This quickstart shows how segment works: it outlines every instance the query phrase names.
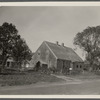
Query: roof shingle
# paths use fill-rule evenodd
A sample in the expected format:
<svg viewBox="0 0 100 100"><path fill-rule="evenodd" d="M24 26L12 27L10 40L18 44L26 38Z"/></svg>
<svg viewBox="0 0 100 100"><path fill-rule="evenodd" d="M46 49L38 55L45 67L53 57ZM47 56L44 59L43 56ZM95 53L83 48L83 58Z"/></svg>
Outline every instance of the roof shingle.
<svg viewBox="0 0 100 100"><path fill-rule="evenodd" d="M59 45L49 42L45 41L45 42L56 56L58 59L71 60L69 61L76 62L83 62L83 60L75 53L73 49L65 46Z"/></svg>

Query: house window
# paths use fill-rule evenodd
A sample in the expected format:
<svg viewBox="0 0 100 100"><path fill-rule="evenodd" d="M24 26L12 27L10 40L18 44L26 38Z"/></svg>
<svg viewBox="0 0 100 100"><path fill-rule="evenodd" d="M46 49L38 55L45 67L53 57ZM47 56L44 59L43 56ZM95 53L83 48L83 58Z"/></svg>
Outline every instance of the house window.
<svg viewBox="0 0 100 100"><path fill-rule="evenodd" d="M7 67L10 67L10 62L7 62Z"/></svg>
<svg viewBox="0 0 100 100"><path fill-rule="evenodd" d="M80 67L81 68L82 68L81 64Z"/></svg>
<svg viewBox="0 0 100 100"><path fill-rule="evenodd" d="M78 64L77 67L78 69Z"/></svg>

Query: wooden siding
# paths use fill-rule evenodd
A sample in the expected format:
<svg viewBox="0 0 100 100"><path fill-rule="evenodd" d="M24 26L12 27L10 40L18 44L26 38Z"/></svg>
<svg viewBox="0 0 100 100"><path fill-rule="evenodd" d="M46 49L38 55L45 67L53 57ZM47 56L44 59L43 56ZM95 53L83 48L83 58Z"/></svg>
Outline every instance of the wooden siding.
<svg viewBox="0 0 100 100"><path fill-rule="evenodd" d="M84 66L84 63L80 62L73 62L73 70L83 70Z"/></svg>
<svg viewBox="0 0 100 100"><path fill-rule="evenodd" d="M56 59L55 57L49 49L44 42L42 44L38 49L34 55L32 61L33 59L33 68L38 61L39 61L44 64L47 64L48 66L48 68L53 67L57 68L56 67L57 64Z"/></svg>
<svg viewBox="0 0 100 100"><path fill-rule="evenodd" d="M58 59L57 62L57 68L58 72L67 74L69 71L71 61L64 60Z"/></svg>
<svg viewBox="0 0 100 100"><path fill-rule="evenodd" d="M74 70L72 71L79 70L83 70L84 64L84 63L80 61L80 62L75 61L74 63L72 60L68 59L69 60L62 58L64 59L61 59L56 55L57 53L55 55L56 49L53 49L56 47L54 47L56 45L53 45L53 47L52 46L52 44L47 45L49 44L45 42L43 42L37 50L33 56L32 61L31 59L30 67L35 67L36 64L39 60L41 64L44 64L48 66L48 68L56 68L57 72L60 73L69 74L71 69L71 71ZM57 52L61 55L63 53ZM63 49L60 50L64 49L65 50L64 48L61 47L59 47ZM65 53L67 53L66 51Z"/></svg>

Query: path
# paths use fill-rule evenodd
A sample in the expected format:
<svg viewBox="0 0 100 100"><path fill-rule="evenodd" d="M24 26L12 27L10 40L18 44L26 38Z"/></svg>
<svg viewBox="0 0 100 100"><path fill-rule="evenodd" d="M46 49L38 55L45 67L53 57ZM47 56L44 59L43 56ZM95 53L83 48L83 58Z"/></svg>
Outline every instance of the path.
<svg viewBox="0 0 100 100"><path fill-rule="evenodd" d="M52 76L54 76L58 78L60 78L66 81L67 82L81 82L81 80L73 78L66 76L62 75L58 75L52 74Z"/></svg>

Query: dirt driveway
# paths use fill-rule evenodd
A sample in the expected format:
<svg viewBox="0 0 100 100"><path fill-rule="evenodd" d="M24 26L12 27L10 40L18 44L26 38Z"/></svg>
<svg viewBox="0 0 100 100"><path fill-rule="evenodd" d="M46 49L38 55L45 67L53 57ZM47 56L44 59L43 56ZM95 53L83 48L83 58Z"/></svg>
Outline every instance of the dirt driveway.
<svg viewBox="0 0 100 100"><path fill-rule="evenodd" d="M65 80L67 81L66 82L54 83L41 83L29 85L21 86L17 86L5 87L1 87L0 90L0 95L64 95L62 94L69 95L96 95L100 94L100 80L87 81L83 81L77 80L71 81L72 80L74 79L68 77L68 78L70 81Z"/></svg>

